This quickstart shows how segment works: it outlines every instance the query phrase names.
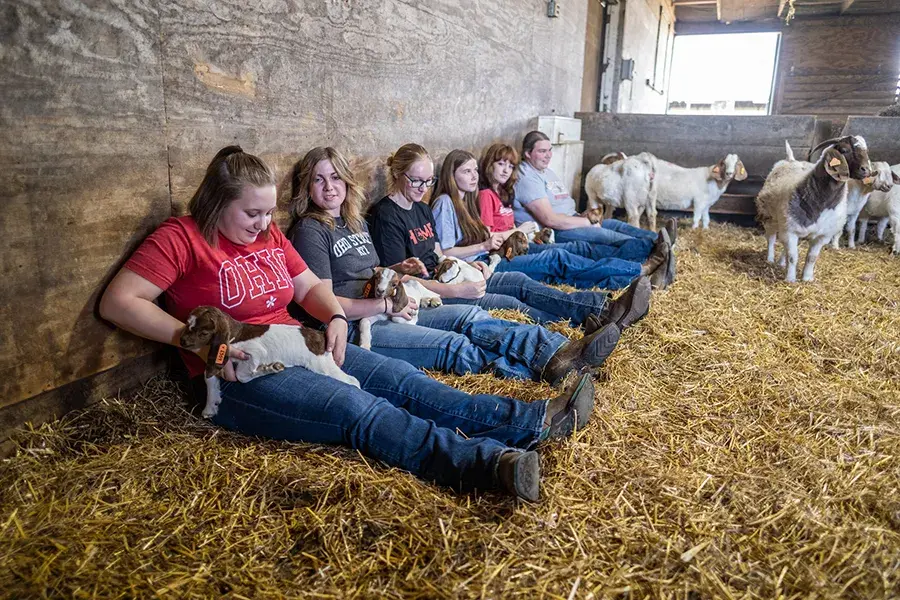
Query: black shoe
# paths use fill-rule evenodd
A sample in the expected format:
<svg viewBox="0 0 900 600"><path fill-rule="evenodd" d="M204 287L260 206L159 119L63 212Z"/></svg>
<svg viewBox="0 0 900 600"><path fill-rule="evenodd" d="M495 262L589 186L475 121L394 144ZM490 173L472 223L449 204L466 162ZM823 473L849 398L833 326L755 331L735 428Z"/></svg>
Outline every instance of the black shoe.
<svg viewBox="0 0 900 600"><path fill-rule="evenodd" d="M498 462L497 473L501 488L526 501L535 502L539 501L540 479L540 461L538 453L534 451L521 452L509 451L501 455Z"/></svg>
<svg viewBox="0 0 900 600"><path fill-rule="evenodd" d="M595 369L601 366L614 349L619 339L620 331L616 323L609 323L590 335L586 335L580 340L567 342L557 350L544 369L542 378L553 386L557 385L572 371L581 371L587 369Z"/></svg>
<svg viewBox="0 0 900 600"><path fill-rule="evenodd" d="M586 374L565 392L549 402L547 410L549 419L549 424L542 432L540 437L541 441L567 438L571 436L576 429L581 429L587 425L594 406L594 386L591 376ZM554 409L555 413L551 414Z"/></svg>

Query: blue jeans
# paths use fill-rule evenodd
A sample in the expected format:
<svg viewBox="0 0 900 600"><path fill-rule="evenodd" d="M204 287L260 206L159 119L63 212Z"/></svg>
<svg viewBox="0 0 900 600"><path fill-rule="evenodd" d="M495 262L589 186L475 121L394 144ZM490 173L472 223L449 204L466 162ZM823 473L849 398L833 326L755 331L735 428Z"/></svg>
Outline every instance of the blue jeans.
<svg viewBox="0 0 900 600"><path fill-rule="evenodd" d="M563 243L545 244L529 244L528 255L537 254L552 249L564 250L578 256L589 258L595 261L608 258L615 258L627 261L642 263L648 258L650 251L645 241L638 239L634 239L617 246L613 246L583 241L575 241Z"/></svg>
<svg viewBox="0 0 900 600"><path fill-rule="evenodd" d="M586 227L567 230L555 230L556 241L564 243L575 241L582 241L617 246L629 243L644 248L644 258L639 260L643 261L649 255L657 237L657 233L631 226L624 222L613 219L605 219L600 226Z"/></svg>
<svg viewBox="0 0 900 600"><path fill-rule="evenodd" d="M470 305L446 305L436 308L419 310L417 326L385 320L376 322L372 327L372 351L378 354L406 361L416 367L458 374L489 372L507 378L539 380L544 367L567 338L536 325L527 325L493 318L483 309Z"/></svg>
<svg viewBox="0 0 900 600"><path fill-rule="evenodd" d="M582 325L589 314L601 314L609 298L605 293L588 291L567 293L538 282L519 272L496 272L487 280L486 295L477 300L463 299L444 299L444 304L464 304L475 305L485 309L512 309L521 311L539 323L549 323L567 319L574 326Z"/></svg>
<svg viewBox="0 0 900 600"><path fill-rule="evenodd" d="M528 403L500 396L467 394L440 383L407 363L372 353L348 344L343 370L361 381L361 390L297 366L245 383L222 382L222 402L213 420L216 425L248 435L283 440L350 446L365 455L458 490L496 488L495 468L500 455L511 448L530 448L537 444L548 404L543 401Z"/></svg>
<svg viewBox="0 0 900 600"><path fill-rule="evenodd" d="M511 260L503 260L496 266L496 272L522 272L532 279L551 284L564 284L583 289L587 289L597 287L616 290L626 287L641 273L641 264L614 258L606 258L597 260L577 255L557 247L552 247L542 252L515 257Z"/></svg>

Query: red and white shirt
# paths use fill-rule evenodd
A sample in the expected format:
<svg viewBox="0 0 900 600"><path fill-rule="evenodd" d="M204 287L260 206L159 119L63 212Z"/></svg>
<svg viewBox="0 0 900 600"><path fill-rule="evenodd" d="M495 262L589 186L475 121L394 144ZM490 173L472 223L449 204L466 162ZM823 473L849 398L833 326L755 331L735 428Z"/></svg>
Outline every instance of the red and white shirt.
<svg viewBox="0 0 900 600"><path fill-rule="evenodd" d="M191 216L169 218L143 242L124 266L164 290L167 311L180 321L185 321L190 311L199 306L210 305L219 308L238 321L254 324L300 324L288 315L287 307L294 297L293 278L306 270L307 266L291 244L274 224L270 225L268 239L259 238L250 245L236 245L218 233L217 247L211 246L203 237ZM191 376L202 374L204 367L202 360L191 352L180 351Z"/></svg>
<svg viewBox="0 0 900 600"><path fill-rule="evenodd" d="M489 230L492 233L509 231L515 227L513 209L503 205L498 194L491 189L486 188L479 191L478 198L481 219L484 224Z"/></svg>

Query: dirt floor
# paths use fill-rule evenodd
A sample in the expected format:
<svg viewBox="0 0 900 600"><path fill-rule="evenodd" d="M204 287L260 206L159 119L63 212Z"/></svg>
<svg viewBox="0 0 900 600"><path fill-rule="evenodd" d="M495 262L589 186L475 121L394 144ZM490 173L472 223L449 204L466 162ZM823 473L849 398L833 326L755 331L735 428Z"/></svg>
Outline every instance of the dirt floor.
<svg viewBox="0 0 900 600"><path fill-rule="evenodd" d="M107 400L80 414L21 435L19 452L0 466L0 594L8 597L461 598L900 598L900 261L881 243L859 250L823 251L814 284L785 285L779 269L764 263L764 240L752 230L716 225L704 233L680 229L679 280L667 291L654 293L651 315L626 333L599 377L597 406L591 423L573 439L543 449L543 501L531 506L497 494L457 495L343 449L255 440L217 430L186 413L180 390L166 380L153 381L138 397ZM530 401L549 396L547 386L478 376L439 378L462 389L505 392Z"/></svg>

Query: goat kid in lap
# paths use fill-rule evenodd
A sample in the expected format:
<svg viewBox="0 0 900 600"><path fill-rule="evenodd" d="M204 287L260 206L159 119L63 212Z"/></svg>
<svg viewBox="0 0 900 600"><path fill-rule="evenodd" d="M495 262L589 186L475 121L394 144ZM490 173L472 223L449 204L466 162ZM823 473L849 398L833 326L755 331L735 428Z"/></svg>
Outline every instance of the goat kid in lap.
<svg viewBox="0 0 900 600"><path fill-rule="evenodd" d="M443 305L440 296L427 289L420 283L414 280L402 281L399 273L391 268L376 267L372 278L364 285L363 298L383 298L387 302L391 303L391 312L398 313L407 307L410 299L415 300L417 309L410 313L411 318L407 319L402 317L382 314L359 319L360 347L370 350L372 342L371 326L376 322L389 319L395 322L415 325L418 321L418 308L434 308Z"/></svg>
<svg viewBox="0 0 900 600"><path fill-rule="evenodd" d="M442 260L435 269L434 279L442 283L458 283L486 281L485 275L481 270L461 259L445 255ZM488 258L488 264L491 274L503 259L511 260L517 256L527 255L528 251L528 240L526 235L520 231L514 231L503 243L499 248L489 253Z"/></svg>
<svg viewBox="0 0 900 600"><path fill-rule="evenodd" d="M847 136L825 141L812 150L811 154L822 148L828 147L811 169L805 163L793 160L790 152L787 160L779 161L767 177L762 190L756 199L758 218L764 227L768 238L768 261L773 263L776 237L784 245L787 265L786 282L796 282L798 259L798 244L800 239L809 239L809 248L802 276L803 281L813 280L815 263L823 246L835 237L843 228L847 218L847 182L850 178L863 180L870 175L871 167L865 141L861 136Z"/></svg>
<svg viewBox="0 0 900 600"><path fill-rule="evenodd" d="M290 325L254 325L238 322L214 306L203 306L193 309L187 320L187 325L180 338L180 346L193 351L210 345L210 351L205 372L207 399L202 415L207 419L217 414L221 398L219 379L223 373L226 360L225 353L228 346L241 350L250 358L237 363L235 374L239 382L245 383L262 376L280 372L288 367L299 366L320 374L326 375L355 387L360 388L359 381L341 370L334 361L331 352L327 352L324 333L312 329Z"/></svg>

